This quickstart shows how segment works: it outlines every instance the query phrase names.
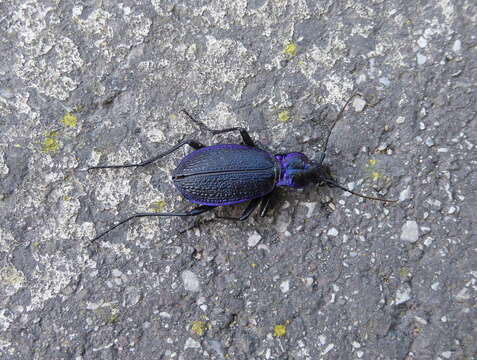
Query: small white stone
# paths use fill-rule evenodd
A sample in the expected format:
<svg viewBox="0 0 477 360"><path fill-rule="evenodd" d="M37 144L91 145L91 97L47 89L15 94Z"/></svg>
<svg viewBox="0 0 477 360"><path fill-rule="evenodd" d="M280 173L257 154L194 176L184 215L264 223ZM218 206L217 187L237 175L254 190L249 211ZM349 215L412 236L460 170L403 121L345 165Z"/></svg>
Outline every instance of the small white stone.
<svg viewBox="0 0 477 360"><path fill-rule="evenodd" d="M411 297L411 289L409 285L408 284L404 284L397 290L395 299L396 305L398 305L407 302Z"/></svg>
<svg viewBox="0 0 477 360"><path fill-rule="evenodd" d="M410 186L407 186L404 190L400 192L399 199L399 201L404 201L410 198L411 196Z"/></svg>
<svg viewBox="0 0 477 360"><path fill-rule="evenodd" d="M330 351L334 348L334 344L329 344L322 352L323 355L327 354Z"/></svg>
<svg viewBox="0 0 477 360"><path fill-rule="evenodd" d="M426 234L430 232L431 228L426 226L422 226L421 225L420 230L422 234Z"/></svg>
<svg viewBox="0 0 477 360"><path fill-rule="evenodd" d="M427 45L427 40L422 36L418 39L417 44L418 44L420 48L425 48Z"/></svg>
<svg viewBox="0 0 477 360"><path fill-rule="evenodd" d="M421 130L425 130L426 128L426 126L424 122L420 122L419 125L419 129Z"/></svg>
<svg viewBox="0 0 477 360"><path fill-rule="evenodd" d="M448 214L451 215L455 213L457 209L455 206L450 206L448 210Z"/></svg>
<svg viewBox="0 0 477 360"><path fill-rule="evenodd" d="M185 349L190 349L188 348L196 349L200 349L201 347L200 343L197 341L191 338L188 338L185 343L184 348Z"/></svg>
<svg viewBox="0 0 477 360"><path fill-rule="evenodd" d="M462 288L456 296L455 296L457 300L462 301L464 301L470 299L471 295L468 293L468 289L466 288Z"/></svg>
<svg viewBox="0 0 477 360"><path fill-rule="evenodd" d="M200 283L198 278L196 274L189 270L186 270L182 272L181 276L183 283L184 288L189 291L193 291L195 292L200 290Z"/></svg>
<svg viewBox="0 0 477 360"><path fill-rule="evenodd" d="M327 233L328 236L331 236L336 237L338 234L339 233L337 229L333 227L329 229Z"/></svg>
<svg viewBox="0 0 477 360"><path fill-rule="evenodd" d="M113 269L112 271L112 275L115 277L120 277L124 274L118 269Z"/></svg>
<svg viewBox="0 0 477 360"><path fill-rule="evenodd" d="M434 142L432 138L428 137L427 139L426 137L425 143L428 147L432 147L434 144Z"/></svg>
<svg viewBox="0 0 477 360"><path fill-rule="evenodd" d="M366 74L361 74L357 77L356 81L358 85L359 84L366 81L367 77L366 78Z"/></svg>
<svg viewBox="0 0 477 360"><path fill-rule="evenodd" d="M358 342L354 341L352 342L352 346L356 349L360 348L361 346L362 345Z"/></svg>
<svg viewBox="0 0 477 360"><path fill-rule="evenodd" d="M317 203L315 202L306 202L302 204L307 207L308 210L306 216L307 218L311 218L313 214L314 210L316 207Z"/></svg>
<svg viewBox="0 0 477 360"><path fill-rule="evenodd" d="M288 292L290 288L290 284L289 280L287 280L283 281L280 285L280 289L282 293L286 293Z"/></svg>
<svg viewBox="0 0 477 360"><path fill-rule="evenodd" d="M426 237L424 241L424 245L428 247L429 246L432 244L433 240L433 238L431 237Z"/></svg>
<svg viewBox="0 0 477 360"><path fill-rule="evenodd" d="M405 117L401 116L399 116L398 118L397 116L396 122L397 124L401 124L405 122Z"/></svg>
<svg viewBox="0 0 477 360"><path fill-rule="evenodd" d="M443 322L447 322L447 318L448 317L444 316L442 317L441 318L442 323Z"/></svg>
<svg viewBox="0 0 477 360"><path fill-rule="evenodd" d="M306 287L311 287L313 285L314 281L315 280L311 277L307 277L304 279L304 283Z"/></svg>
<svg viewBox="0 0 477 360"><path fill-rule="evenodd" d="M450 150L447 148L439 148L437 151L437 152L442 153L446 153Z"/></svg>
<svg viewBox="0 0 477 360"><path fill-rule="evenodd" d="M432 284L431 287L434 291L437 291L439 288L439 282L436 282Z"/></svg>
<svg viewBox="0 0 477 360"><path fill-rule="evenodd" d="M322 335L319 335L318 338L319 341L322 346L326 343L326 336Z"/></svg>
<svg viewBox="0 0 477 360"><path fill-rule="evenodd" d="M389 79L385 77L381 77L380 79L379 77L379 82L383 85L387 87L390 85L390 81Z"/></svg>
<svg viewBox="0 0 477 360"><path fill-rule="evenodd" d="M356 354L358 358L362 358L362 357L364 354L364 352L360 350L356 352Z"/></svg>
<svg viewBox="0 0 477 360"><path fill-rule="evenodd" d="M417 55L417 63L418 65L422 65L426 63L427 59L427 56L423 55L419 53Z"/></svg>
<svg viewBox="0 0 477 360"><path fill-rule="evenodd" d="M427 202L428 203L432 205L438 209L440 209L441 205L441 201L440 201L436 199L428 199Z"/></svg>
<svg viewBox="0 0 477 360"><path fill-rule="evenodd" d="M353 106L356 112L362 112L366 105L366 101L363 99L359 97L358 97L353 100Z"/></svg>
<svg viewBox="0 0 477 360"><path fill-rule="evenodd" d="M423 325L427 325L429 323L424 319L420 317L416 316L413 318L418 322Z"/></svg>
<svg viewBox="0 0 477 360"><path fill-rule="evenodd" d="M418 225L416 221L406 221L406 223L402 226L401 233L401 240L413 243L417 241L419 236L419 232Z"/></svg>
<svg viewBox="0 0 477 360"><path fill-rule="evenodd" d="M442 353L441 352L441 356L447 359L450 359L452 355L452 352L450 351L446 351Z"/></svg>
<svg viewBox="0 0 477 360"><path fill-rule="evenodd" d="M247 242L249 247L254 247L258 244L262 237L261 236L258 232L255 231L255 232L248 237L248 242Z"/></svg>
<svg viewBox="0 0 477 360"><path fill-rule="evenodd" d="M458 38L454 43L452 49L453 51L457 53L461 51L461 42Z"/></svg>

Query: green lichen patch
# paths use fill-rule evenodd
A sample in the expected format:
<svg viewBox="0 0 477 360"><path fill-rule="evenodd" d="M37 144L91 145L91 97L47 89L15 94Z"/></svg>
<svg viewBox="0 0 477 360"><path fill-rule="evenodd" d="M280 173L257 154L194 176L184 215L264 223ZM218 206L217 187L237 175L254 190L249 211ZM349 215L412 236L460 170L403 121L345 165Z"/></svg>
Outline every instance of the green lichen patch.
<svg viewBox="0 0 477 360"><path fill-rule="evenodd" d="M283 50L283 53L292 57L296 56L297 52L297 44L292 42L285 46Z"/></svg>
<svg viewBox="0 0 477 360"><path fill-rule="evenodd" d="M192 321L191 329L192 333L193 333L199 336L203 336L204 335L206 330L207 330L207 325L205 321L196 320L198 321Z"/></svg>
<svg viewBox="0 0 477 360"><path fill-rule="evenodd" d="M286 335L286 325L282 324L278 324L280 325L275 325L274 330L274 336L277 337L282 337Z"/></svg>
<svg viewBox="0 0 477 360"><path fill-rule="evenodd" d="M45 134L45 139L42 141L41 146L41 150L46 153L48 153L57 152L60 148L60 144L58 140L57 141L58 131L52 131Z"/></svg>
<svg viewBox="0 0 477 360"><path fill-rule="evenodd" d="M157 201L153 201L150 205L150 210L153 212L163 212L166 206L166 202L163 200L159 200Z"/></svg>
<svg viewBox="0 0 477 360"><path fill-rule="evenodd" d="M286 122L290 120L290 115L288 110L282 110L278 115L278 120L282 122Z"/></svg>
<svg viewBox="0 0 477 360"><path fill-rule="evenodd" d="M61 121L65 126L69 127L73 127L73 128L77 126L77 117L71 113L66 113L68 114L65 114L61 120Z"/></svg>
<svg viewBox="0 0 477 360"><path fill-rule="evenodd" d="M377 181L383 177L383 176L378 170L376 167L377 165L377 160L375 159L372 159L368 160L368 162L367 171L369 175L369 176L373 181Z"/></svg>

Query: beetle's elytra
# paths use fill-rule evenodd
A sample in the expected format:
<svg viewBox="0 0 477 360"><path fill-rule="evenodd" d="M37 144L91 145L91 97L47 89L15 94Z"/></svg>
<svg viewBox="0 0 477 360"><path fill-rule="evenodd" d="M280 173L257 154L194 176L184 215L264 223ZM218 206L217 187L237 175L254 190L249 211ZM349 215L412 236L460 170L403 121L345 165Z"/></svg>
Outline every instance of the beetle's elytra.
<svg viewBox="0 0 477 360"><path fill-rule="evenodd" d="M195 216L210 210L218 206L230 205L249 201L248 205L241 216L237 218L226 218L233 220L246 220L260 204L260 215L264 216L270 204L270 199L275 189L280 186L286 186L296 188L302 188L310 184L326 185L339 188L358 196L368 199L389 202L396 201L362 195L350 190L337 182L331 175L329 167L323 163L325 156L329 137L336 123L342 116L345 109L355 95L354 93L345 104L337 116L325 140L324 149L318 161L311 161L303 153L293 152L282 154L272 154L257 147L248 133L244 128L236 127L218 130L210 129L204 124L196 120L186 111L182 110L191 121L215 135L235 131L239 131L245 145L233 144L223 144L206 146L197 141L189 139L185 140L168 150L139 164L112 165L102 165L88 168L88 170L111 168L119 168L145 166L175 151L186 144L190 146L196 150L185 156L180 162L172 175L174 184L183 197L189 201L199 205L189 211L169 213L137 213L121 221L95 237L92 241L97 240L122 224L139 217L166 216L177 216L182 217Z"/></svg>

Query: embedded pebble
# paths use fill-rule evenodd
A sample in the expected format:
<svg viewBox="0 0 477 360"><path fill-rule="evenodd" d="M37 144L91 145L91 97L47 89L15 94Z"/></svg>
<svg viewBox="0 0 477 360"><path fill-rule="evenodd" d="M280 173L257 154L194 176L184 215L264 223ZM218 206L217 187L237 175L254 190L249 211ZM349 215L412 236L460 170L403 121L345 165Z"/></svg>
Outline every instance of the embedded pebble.
<svg viewBox="0 0 477 360"><path fill-rule="evenodd" d="M308 210L306 216L307 218L311 218L316 207L317 203L315 202L304 202L303 205L307 207Z"/></svg>
<svg viewBox="0 0 477 360"><path fill-rule="evenodd" d="M417 55L417 64L419 65L423 65L427 60L427 56L423 55L419 53Z"/></svg>
<svg viewBox="0 0 477 360"><path fill-rule="evenodd" d="M432 147L434 144L434 142L432 138L428 137L425 141L425 143L428 147Z"/></svg>
<svg viewBox="0 0 477 360"><path fill-rule="evenodd" d="M200 290L200 283L198 278L196 274L189 270L186 270L182 272L181 276L183 283L184 288L189 291L193 291L195 292Z"/></svg>
<svg viewBox="0 0 477 360"><path fill-rule="evenodd" d="M452 50L457 53L461 51L461 42L460 40L456 40L453 45Z"/></svg>
<svg viewBox="0 0 477 360"><path fill-rule="evenodd" d="M450 351L446 351L442 353L441 352L441 356L447 359L450 359L452 355L452 352Z"/></svg>
<svg viewBox="0 0 477 360"><path fill-rule="evenodd" d="M334 237L338 235L338 230L335 228L333 227L329 229L327 233L328 236L334 236Z"/></svg>
<svg viewBox="0 0 477 360"><path fill-rule="evenodd" d="M408 284L404 284L397 290L395 300L396 305L404 303L411 299L411 289L409 285Z"/></svg>
<svg viewBox="0 0 477 360"><path fill-rule="evenodd" d="M406 221L406 223L402 226L401 233L401 240L413 243L417 241L419 236L419 232L418 225L416 221Z"/></svg>
<svg viewBox="0 0 477 360"><path fill-rule="evenodd" d="M427 45L427 40L422 36L418 39L417 44L420 46L418 47L425 48Z"/></svg>
<svg viewBox="0 0 477 360"><path fill-rule="evenodd" d="M249 247L254 247L258 244L262 237L261 236L258 232L255 232L249 236L247 242Z"/></svg>
<svg viewBox="0 0 477 360"><path fill-rule="evenodd" d="M353 106L356 112L362 112L366 105L366 101L363 99L358 97L353 100Z"/></svg>
<svg viewBox="0 0 477 360"><path fill-rule="evenodd" d="M405 122L405 118L403 116L399 116L398 118L397 116L396 122L397 124L401 124Z"/></svg>
<svg viewBox="0 0 477 360"><path fill-rule="evenodd" d="M280 285L280 289L282 293L286 293L288 292L290 287L290 283L289 280L285 280L287 281L283 281Z"/></svg>
<svg viewBox="0 0 477 360"><path fill-rule="evenodd" d="M410 198L411 196L410 186L407 186L404 190L400 192L399 199L399 201L404 201Z"/></svg>
<svg viewBox="0 0 477 360"><path fill-rule="evenodd" d="M201 347L200 343L197 341L191 338L188 338L185 343L184 348L185 349L190 349L188 348L196 349L200 349Z"/></svg>

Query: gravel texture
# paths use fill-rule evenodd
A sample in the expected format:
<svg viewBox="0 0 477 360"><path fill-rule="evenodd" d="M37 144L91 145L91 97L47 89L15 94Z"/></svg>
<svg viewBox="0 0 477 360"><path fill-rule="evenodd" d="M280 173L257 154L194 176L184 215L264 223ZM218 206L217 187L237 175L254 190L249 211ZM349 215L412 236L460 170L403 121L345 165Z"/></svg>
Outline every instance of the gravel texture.
<svg viewBox="0 0 477 360"><path fill-rule="evenodd" d="M386 1L345 0L103 1L6 0L0 6L0 359L21 359L475 359L477 339L476 173L477 101L477 5L474 0ZM169 176L175 165L191 149L185 148L149 167L85 172L88 166L144 161L188 136L208 144L241 141L236 134L213 137L200 131L179 112L184 107L212 128L243 125L263 148L275 152L300 151L317 158L330 125L344 103L356 90L363 94L353 101L331 135L326 161L340 182L362 193L400 200L395 204L364 200L336 189L311 187L302 191L280 190L268 217L253 216L246 223L214 219L214 212L186 220L174 218L138 219L111 232L94 246L88 241L116 221L138 211L174 211L192 207L176 192ZM217 214L238 216L246 205L219 208Z"/></svg>

